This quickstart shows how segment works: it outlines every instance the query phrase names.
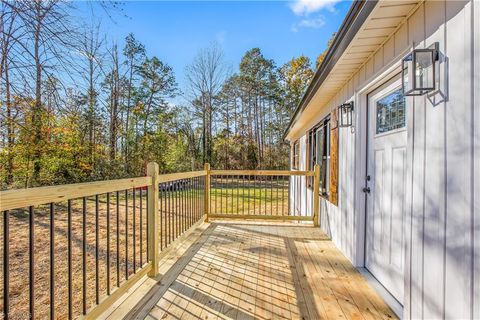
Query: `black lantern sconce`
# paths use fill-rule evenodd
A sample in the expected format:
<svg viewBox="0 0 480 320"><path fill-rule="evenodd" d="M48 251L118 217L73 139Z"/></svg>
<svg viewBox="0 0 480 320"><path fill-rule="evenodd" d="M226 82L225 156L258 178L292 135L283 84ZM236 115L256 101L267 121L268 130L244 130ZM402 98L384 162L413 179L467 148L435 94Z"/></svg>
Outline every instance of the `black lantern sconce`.
<svg viewBox="0 0 480 320"><path fill-rule="evenodd" d="M431 47L424 49L415 49L402 60L402 84L403 94L406 96L415 96L422 95L431 91L435 90L436 74L436 65L439 59L438 42L435 42Z"/></svg>
<svg viewBox="0 0 480 320"><path fill-rule="evenodd" d="M351 102L345 103L341 105L338 107L339 113L339 127L349 127L353 125L353 116L354 104L352 100Z"/></svg>

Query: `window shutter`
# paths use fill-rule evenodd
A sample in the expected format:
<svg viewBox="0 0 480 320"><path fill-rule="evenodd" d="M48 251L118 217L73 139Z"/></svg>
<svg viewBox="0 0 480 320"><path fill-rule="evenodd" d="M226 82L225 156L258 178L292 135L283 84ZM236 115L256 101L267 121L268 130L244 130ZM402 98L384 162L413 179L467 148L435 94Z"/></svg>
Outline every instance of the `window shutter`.
<svg viewBox="0 0 480 320"><path fill-rule="evenodd" d="M305 153L305 170L310 170L310 164L309 166L310 158L310 142L311 136L309 132L307 132L306 142Z"/></svg>
<svg viewBox="0 0 480 320"><path fill-rule="evenodd" d="M317 163L320 167L320 192L323 193L325 177L324 166L325 168L324 161L324 138L325 140L324 133L324 127L323 125L318 129L317 134Z"/></svg>
<svg viewBox="0 0 480 320"><path fill-rule="evenodd" d="M291 154L291 168L294 169L295 169L295 144L294 142L291 146L290 152Z"/></svg>
<svg viewBox="0 0 480 320"><path fill-rule="evenodd" d="M338 205L338 151L339 147L338 145L339 135L338 118L337 109L331 112L331 121L330 144L330 171L329 200L333 205Z"/></svg>

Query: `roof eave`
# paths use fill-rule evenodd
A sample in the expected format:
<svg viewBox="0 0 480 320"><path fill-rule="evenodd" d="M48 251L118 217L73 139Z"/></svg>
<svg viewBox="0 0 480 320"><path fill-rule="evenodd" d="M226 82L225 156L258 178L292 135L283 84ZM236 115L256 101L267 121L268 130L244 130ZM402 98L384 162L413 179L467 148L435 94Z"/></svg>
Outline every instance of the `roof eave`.
<svg viewBox="0 0 480 320"><path fill-rule="evenodd" d="M318 89L323 83L328 75L347 48L349 44L353 39L376 5L378 1L376 0L357 0L352 4L329 49L321 65L316 71L301 101L295 109L288 126L283 135L283 140L287 140L287 137L292 127L295 123L298 117L303 111L309 103Z"/></svg>

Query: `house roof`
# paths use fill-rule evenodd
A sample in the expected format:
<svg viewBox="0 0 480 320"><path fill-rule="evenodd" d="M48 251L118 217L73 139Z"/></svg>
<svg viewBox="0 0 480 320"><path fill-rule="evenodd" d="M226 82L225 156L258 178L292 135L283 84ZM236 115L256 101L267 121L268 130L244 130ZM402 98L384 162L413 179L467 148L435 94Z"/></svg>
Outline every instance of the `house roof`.
<svg viewBox="0 0 480 320"><path fill-rule="evenodd" d="M291 141L305 125L311 117L306 114L327 104L334 96L348 81L377 51L399 27L417 8L421 0L403 1L370 1L357 0L352 4L329 49L322 64L316 71L301 101L294 111L289 124L283 136L284 140Z"/></svg>

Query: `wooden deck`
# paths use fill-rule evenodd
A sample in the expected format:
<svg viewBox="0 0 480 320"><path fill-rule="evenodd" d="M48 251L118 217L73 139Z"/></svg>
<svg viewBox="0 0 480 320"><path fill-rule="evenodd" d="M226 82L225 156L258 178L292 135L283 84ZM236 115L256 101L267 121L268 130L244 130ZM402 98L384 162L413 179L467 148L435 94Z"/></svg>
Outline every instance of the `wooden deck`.
<svg viewBox="0 0 480 320"><path fill-rule="evenodd" d="M130 297L110 311L110 319L128 318L147 319L352 319L392 319L396 316L359 273L318 228L296 223L278 223L240 222L226 221L199 225L162 259L159 281L148 279L131 293Z"/></svg>

